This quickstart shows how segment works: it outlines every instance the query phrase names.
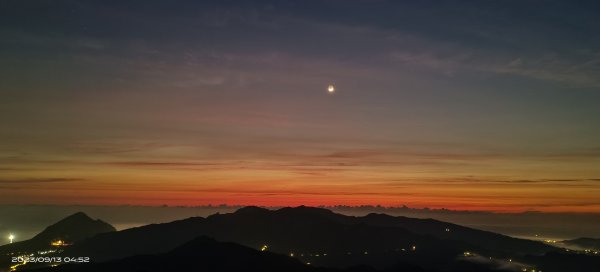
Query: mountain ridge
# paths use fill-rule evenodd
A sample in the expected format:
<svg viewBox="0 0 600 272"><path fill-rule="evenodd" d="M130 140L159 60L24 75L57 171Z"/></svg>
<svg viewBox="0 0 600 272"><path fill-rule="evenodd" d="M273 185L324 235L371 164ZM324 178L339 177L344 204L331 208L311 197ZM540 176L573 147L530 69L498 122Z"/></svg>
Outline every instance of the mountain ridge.
<svg viewBox="0 0 600 272"><path fill-rule="evenodd" d="M168 223L156 224L110 233L98 235L68 249L65 253L92 257L98 261L107 261L137 255L163 253L173 249L195 237L205 235L224 242L233 242L256 249L266 245L274 252L284 254L305 253L306 261L311 254L329 253L327 258L313 258L310 262L327 266L340 267L347 265L366 263L381 267L389 265L398 258L408 262L431 265L430 256L437 256L437 267L453 263L456 257L466 251L475 251L500 257L515 255L512 248L521 248L523 244L532 245L533 249L524 253L541 254L557 249L551 246L536 242L518 239L459 226L441 221L403 218L381 215L374 215L361 217L341 215L325 209L301 206L272 210L256 207L244 207L232 213L210 215L206 217L193 217ZM499 239L498 244L507 244L506 248L486 248L472 242L482 235L493 241ZM476 238L468 239L450 239L452 234L464 232L467 237L470 233ZM353 253L353 261L345 254L349 252ZM454 229L449 233L444 230L449 226ZM358 257L355 254L369 252ZM424 229L423 224L430 227Z"/></svg>

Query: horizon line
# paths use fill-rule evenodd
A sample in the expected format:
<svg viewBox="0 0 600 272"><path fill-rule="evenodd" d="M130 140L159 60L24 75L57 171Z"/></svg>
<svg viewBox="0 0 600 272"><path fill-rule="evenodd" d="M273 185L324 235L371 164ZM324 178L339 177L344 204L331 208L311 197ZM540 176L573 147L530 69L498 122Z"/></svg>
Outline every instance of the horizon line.
<svg viewBox="0 0 600 272"><path fill-rule="evenodd" d="M600 215L600 212L582 212L572 211L568 212L562 211L543 211L535 210L513 211L476 210L462 210L443 208L433 208L425 207L421 208L411 207L407 205L390 206L380 205L320 205L275 205L271 206L265 205L252 205L230 204L221 203L223 204L189 205L170 205L166 204L158 205L115 204L114 205L108 204L0 204L0 207L5 206L24 206L39 207L43 206L50 207L95 207L116 208L121 207L144 208L232 208L238 209L246 207L256 207L268 209L294 208L301 207L307 207L327 209L352 209L397 210L405 210L417 212L436 213L434 212L451 213L469 213L492 214L530 214L534 213L541 214L577 214Z"/></svg>

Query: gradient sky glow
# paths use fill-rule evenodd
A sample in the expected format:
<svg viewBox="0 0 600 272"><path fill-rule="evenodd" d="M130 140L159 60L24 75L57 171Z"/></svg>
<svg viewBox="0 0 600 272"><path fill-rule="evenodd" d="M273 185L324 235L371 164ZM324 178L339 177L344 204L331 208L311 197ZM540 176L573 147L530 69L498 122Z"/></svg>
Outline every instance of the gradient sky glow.
<svg viewBox="0 0 600 272"><path fill-rule="evenodd" d="M600 212L600 20L600 7L593 1L387 1L381 0L255 1L44 1L3 1L0 6L0 204L72 204L201 205L205 204L280 205L382 205L502 211L538 211ZM327 94L327 85L336 85L336 94Z"/></svg>

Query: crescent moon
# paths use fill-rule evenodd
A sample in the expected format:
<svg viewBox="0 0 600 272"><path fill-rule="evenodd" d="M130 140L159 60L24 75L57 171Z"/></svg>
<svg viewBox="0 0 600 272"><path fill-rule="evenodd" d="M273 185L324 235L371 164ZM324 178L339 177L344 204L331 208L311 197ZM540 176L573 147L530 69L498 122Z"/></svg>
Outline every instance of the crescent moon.
<svg viewBox="0 0 600 272"><path fill-rule="evenodd" d="M327 89L328 92L330 93L334 93L335 91L335 87L333 85L329 85Z"/></svg>

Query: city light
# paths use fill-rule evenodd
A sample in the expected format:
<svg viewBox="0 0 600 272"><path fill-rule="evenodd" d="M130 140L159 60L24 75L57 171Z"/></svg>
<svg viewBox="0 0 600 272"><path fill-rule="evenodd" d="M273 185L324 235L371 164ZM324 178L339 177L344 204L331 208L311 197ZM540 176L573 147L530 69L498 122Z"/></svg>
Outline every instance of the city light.
<svg viewBox="0 0 600 272"><path fill-rule="evenodd" d="M9 234L8 238L11 244L12 242L13 244L13 241L15 237L13 234Z"/></svg>
<svg viewBox="0 0 600 272"><path fill-rule="evenodd" d="M54 246L62 246L66 245L64 241L62 240L58 240L51 242L51 245Z"/></svg>

